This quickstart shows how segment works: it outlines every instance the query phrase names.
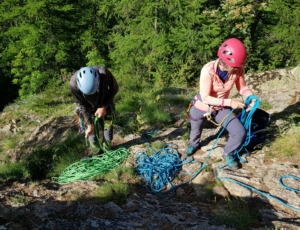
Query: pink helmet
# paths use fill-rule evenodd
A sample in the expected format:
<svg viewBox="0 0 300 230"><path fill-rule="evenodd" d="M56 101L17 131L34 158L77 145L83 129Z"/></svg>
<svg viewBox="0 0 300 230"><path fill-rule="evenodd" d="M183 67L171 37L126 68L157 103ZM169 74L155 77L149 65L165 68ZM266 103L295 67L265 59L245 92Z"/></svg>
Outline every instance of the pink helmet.
<svg viewBox="0 0 300 230"><path fill-rule="evenodd" d="M241 67L245 64L247 55L245 46L244 45L239 39L235 38L231 38L223 42L219 48L218 53L218 57L222 59L228 66L235 67Z"/></svg>

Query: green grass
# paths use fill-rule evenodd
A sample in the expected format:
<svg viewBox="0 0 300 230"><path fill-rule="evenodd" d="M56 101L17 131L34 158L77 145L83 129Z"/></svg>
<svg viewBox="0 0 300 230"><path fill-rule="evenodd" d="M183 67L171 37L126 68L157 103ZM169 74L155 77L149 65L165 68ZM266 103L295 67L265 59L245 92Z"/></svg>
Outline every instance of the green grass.
<svg viewBox="0 0 300 230"><path fill-rule="evenodd" d="M224 185L222 181L220 180L215 180L214 183L209 183L205 185L205 190L206 188L207 193L212 195L214 194L213 191L214 187L218 186L223 187Z"/></svg>
<svg viewBox="0 0 300 230"><path fill-rule="evenodd" d="M215 211L215 216L212 220L212 223L226 227L228 227L238 229L246 229L250 228L253 224L257 223L261 220L261 216L258 209L256 208L250 207L249 204L241 199L235 199L233 200L227 199L227 204L224 208L224 205L218 207Z"/></svg>
<svg viewBox="0 0 300 230"><path fill-rule="evenodd" d="M30 175L31 179L42 179L51 177L56 176L62 172L69 165L78 161L82 158L82 154L86 147L81 135L77 135L76 133L70 132L66 139L60 143L44 148L40 148L36 149L24 160L24 164Z"/></svg>
<svg viewBox="0 0 300 230"><path fill-rule="evenodd" d="M19 162L9 162L0 166L0 179L4 179L2 180L9 179L15 179L26 178L29 176L27 171L23 164Z"/></svg>
<svg viewBox="0 0 300 230"><path fill-rule="evenodd" d="M113 200L117 202L124 202L130 193L131 186L129 185L135 183L139 180L138 176L135 171L134 168L121 165L103 175L96 176L94 179L97 180L101 180L102 182L94 193L94 198L98 199L99 201L104 202Z"/></svg>
<svg viewBox="0 0 300 230"><path fill-rule="evenodd" d="M9 112L11 117L18 118L22 117L25 114L35 114L44 119L49 117L53 117L66 116L72 114L74 108L73 99L70 92L66 90L67 85L65 85L60 89L55 88L53 89L49 89L37 95L32 95L25 97L27 98L17 100L15 103L11 104L4 108L3 112Z"/></svg>
<svg viewBox="0 0 300 230"><path fill-rule="evenodd" d="M12 135L10 136L6 135L4 139L3 138L3 142L2 140L0 145L1 149L2 154L3 153L10 149L12 149L16 147L18 143L18 138L17 140L16 135Z"/></svg>
<svg viewBox="0 0 300 230"><path fill-rule="evenodd" d="M152 142L151 145L152 149L155 151L161 150L165 145L166 143L162 141L158 140L159 141Z"/></svg>
<svg viewBox="0 0 300 230"><path fill-rule="evenodd" d="M23 206L29 203L30 199L29 197L22 194L11 198L11 200L14 205Z"/></svg>
<svg viewBox="0 0 300 230"><path fill-rule="evenodd" d="M130 192L130 188L128 184L123 183L119 181L117 181L113 183L105 182L100 185L99 186L96 190L94 194L94 198L99 199L99 201L105 202L113 200L117 202L120 202L125 201L128 196Z"/></svg>
<svg viewBox="0 0 300 230"><path fill-rule="evenodd" d="M142 83L135 87L125 86L127 87L124 90L120 90L115 99L118 116L116 123L124 128L128 132L139 132L149 127L156 128L162 128L172 124L172 120L170 108L179 108L179 112L175 111L174 113L182 117L185 117L185 111L192 97L189 91L182 89L171 88L163 89L157 89L148 83ZM131 90L126 89L128 87Z"/></svg>
<svg viewBox="0 0 300 230"><path fill-rule="evenodd" d="M284 157L293 162L294 163L300 164L300 141L299 143L300 137L300 126L296 126L294 127L289 129L289 132L283 134L276 137L274 141L270 147L270 149L269 153L270 157Z"/></svg>
<svg viewBox="0 0 300 230"><path fill-rule="evenodd" d="M268 110L272 108L272 106L266 101L261 101L260 109L264 110Z"/></svg>

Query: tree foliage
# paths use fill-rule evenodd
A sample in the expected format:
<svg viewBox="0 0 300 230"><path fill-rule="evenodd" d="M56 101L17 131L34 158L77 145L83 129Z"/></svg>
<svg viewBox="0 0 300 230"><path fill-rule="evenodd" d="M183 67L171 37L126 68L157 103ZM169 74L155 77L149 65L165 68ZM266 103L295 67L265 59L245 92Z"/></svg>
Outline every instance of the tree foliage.
<svg viewBox="0 0 300 230"><path fill-rule="evenodd" d="M183 0L147 0L143 1L133 0L68 0L64 1L56 0L9 0L0 2L0 65L3 78L0 82L1 91L13 82L17 87L21 96L37 93L49 85L58 84L62 82L62 73L71 75L74 71L83 66L96 64L105 65L113 69L114 73L124 85L129 77L161 87L168 86L179 86L184 87L195 84L198 80L200 70L205 63L216 58L217 50L221 42L230 37L236 37L242 40L247 47L248 55L246 70L252 72L298 65L300 60L299 28L300 16L300 0Z"/></svg>

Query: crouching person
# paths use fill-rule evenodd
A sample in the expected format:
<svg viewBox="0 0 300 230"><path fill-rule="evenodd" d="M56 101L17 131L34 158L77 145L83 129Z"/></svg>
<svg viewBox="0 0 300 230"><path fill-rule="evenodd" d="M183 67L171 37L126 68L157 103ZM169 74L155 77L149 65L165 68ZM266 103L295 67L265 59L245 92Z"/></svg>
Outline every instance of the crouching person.
<svg viewBox="0 0 300 230"><path fill-rule="evenodd" d="M91 67L83 67L76 71L72 76L70 82L70 88L77 107L77 113L81 114L86 124L84 131L85 133L85 138L89 139L90 149L94 155L102 152L101 145L104 151L110 150L111 148L113 137L113 123L115 111L114 101L113 100L118 91L118 84L115 78L107 68L102 66L93 66ZM94 124L95 118L97 116L98 122Z"/></svg>

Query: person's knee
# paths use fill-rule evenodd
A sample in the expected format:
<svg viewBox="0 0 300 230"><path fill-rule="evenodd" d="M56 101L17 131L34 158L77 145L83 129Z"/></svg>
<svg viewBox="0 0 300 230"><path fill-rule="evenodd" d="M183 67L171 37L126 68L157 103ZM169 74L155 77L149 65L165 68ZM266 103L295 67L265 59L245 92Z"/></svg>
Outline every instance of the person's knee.
<svg viewBox="0 0 300 230"><path fill-rule="evenodd" d="M88 138L90 143L94 143L96 140L96 139L95 135L90 135Z"/></svg>
<svg viewBox="0 0 300 230"><path fill-rule="evenodd" d="M246 136L246 130L243 128L237 131L239 132L236 133L236 137L242 139L244 139Z"/></svg>
<svg viewBox="0 0 300 230"><path fill-rule="evenodd" d="M229 133L230 137L233 137L231 138L241 140L245 139L246 135L246 131L244 130L242 130L238 132L233 132Z"/></svg>

